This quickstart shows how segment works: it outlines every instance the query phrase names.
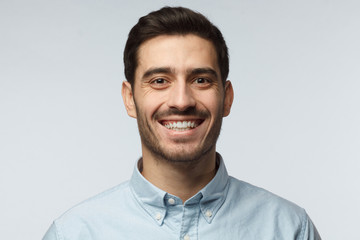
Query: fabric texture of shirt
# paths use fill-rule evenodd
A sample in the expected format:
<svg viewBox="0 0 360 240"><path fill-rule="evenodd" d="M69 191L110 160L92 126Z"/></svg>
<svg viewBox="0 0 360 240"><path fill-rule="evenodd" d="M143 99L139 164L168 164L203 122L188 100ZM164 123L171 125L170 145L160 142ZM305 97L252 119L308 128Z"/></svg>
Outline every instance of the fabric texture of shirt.
<svg viewBox="0 0 360 240"><path fill-rule="evenodd" d="M219 167L215 176L205 187L192 197L183 203L181 199L163 191L153 185L144 178L136 166L130 180L85 201L74 207L55 220L42 240L117 240L128 239L164 240L174 239L185 240L304 240L321 240L319 234L305 211L296 205L269 192L229 176L222 159L218 153Z"/></svg>

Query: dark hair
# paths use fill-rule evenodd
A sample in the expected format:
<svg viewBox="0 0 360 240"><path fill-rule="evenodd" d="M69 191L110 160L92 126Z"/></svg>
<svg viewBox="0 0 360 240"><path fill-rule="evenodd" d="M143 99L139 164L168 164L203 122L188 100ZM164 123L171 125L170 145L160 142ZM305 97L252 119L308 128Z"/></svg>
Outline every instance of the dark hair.
<svg viewBox="0 0 360 240"><path fill-rule="evenodd" d="M228 50L224 39L219 29L215 26L204 16L187 8L179 7L165 7L152 12L147 15L140 18L137 24L133 27L129 33L124 52L125 78L133 85L134 83L135 73L138 63L138 50L141 44L150 39L162 35L180 35L193 34L208 40L212 42L217 53L217 60L221 73L221 77L224 84L227 78L229 70L229 63Z"/></svg>

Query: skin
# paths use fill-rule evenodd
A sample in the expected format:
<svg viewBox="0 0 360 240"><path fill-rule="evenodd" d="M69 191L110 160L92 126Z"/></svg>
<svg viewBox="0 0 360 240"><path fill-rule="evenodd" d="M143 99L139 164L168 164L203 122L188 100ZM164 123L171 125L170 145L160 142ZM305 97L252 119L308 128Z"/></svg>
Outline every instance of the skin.
<svg viewBox="0 0 360 240"><path fill-rule="evenodd" d="M222 82L215 49L212 42L191 34L186 35L164 35L153 38L143 43L140 47L138 53L138 66L135 73L135 80L133 89L128 81L123 82L122 95L128 115L137 119L141 139L143 164L142 169L142 175L153 184L163 190L181 198L184 202L205 186L214 176L216 172L216 143L221 127L223 117L229 115L233 99L233 89L230 81L226 81L225 87ZM195 128L177 129L169 129L164 125L184 121L195 124Z"/></svg>

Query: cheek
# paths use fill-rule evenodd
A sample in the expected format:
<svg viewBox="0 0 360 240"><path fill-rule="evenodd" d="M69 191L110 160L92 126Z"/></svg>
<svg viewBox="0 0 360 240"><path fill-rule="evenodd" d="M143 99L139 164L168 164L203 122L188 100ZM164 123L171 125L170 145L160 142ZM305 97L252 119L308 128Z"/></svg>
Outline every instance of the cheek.
<svg viewBox="0 0 360 240"><path fill-rule="evenodd" d="M155 113L161 110L165 110L161 107L165 105L162 100L158 98L160 97L154 96L150 96L145 98L144 98L142 102L141 101L141 106L139 109L140 112L139 113L144 117L148 119L152 119Z"/></svg>
<svg viewBox="0 0 360 240"><path fill-rule="evenodd" d="M223 102L218 100L218 99L215 100L210 102L209 100L209 110L210 110L212 115L214 115L214 117L218 117L216 116L222 115L223 107Z"/></svg>
<svg viewBox="0 0 360 240"><path fill-rule="evenodd" d="M201 103L211 114L212 115L216 115L220 114L223 108L223 101L222 97L218 92L214 92L210 94L208 93L201 93L197 94L198 103Z"/></svg>
<svg viewBox="0 0 360 240"><path fill-rule="evenodd" d="M155 110L158 106L160 103L163 96L160 95L153 89L146 87L136 86L135 92L134 95L135 102L139 111L139 113L143 115L148 115L150 111L151 112L155 111Z"/></svg>

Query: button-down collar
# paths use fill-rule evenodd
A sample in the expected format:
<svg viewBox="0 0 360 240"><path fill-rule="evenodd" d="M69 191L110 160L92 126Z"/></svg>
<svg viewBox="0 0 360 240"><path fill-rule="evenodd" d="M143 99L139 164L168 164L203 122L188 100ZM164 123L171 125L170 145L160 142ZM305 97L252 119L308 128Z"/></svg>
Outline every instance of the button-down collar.
<svg viewBox="0 0 360 240"><path fill-rule="evenodd" d="M183 204L182 200L157 188L144 179L136 167L132 179L89 199L74 207L56 220L42 240L61 240L68 239L77 240L90 239L94 240L113 239L146 239L150 240L167 239L185 239L196 240L200 239L215 240L221 239L225 240L242 239L252 240L265 239L306 239L317 240L321 239L311 221L303 209L265 190L228 176L221 157L217 155L217 161L219 168L214 178L201 190Z"/></svg>
<svg viewBox="0 0 360 240"><path fill-rule="evenodd" d="M169 206L182 204L181 200L177 197L163 191L155 186L143 177L139 170L138 165L140 164L136 164L130 183L132 191L139 203L150 216L160 225L162 225ZM221 156L217 153L217 162L219 166L215 177L202 189L196 194L185 202L184 205L199 204L202 214L206 221L210 224L225 200L228 190L228 185L229 177ZM140 158L139 163L141 164L141 160Z"/></svg>

